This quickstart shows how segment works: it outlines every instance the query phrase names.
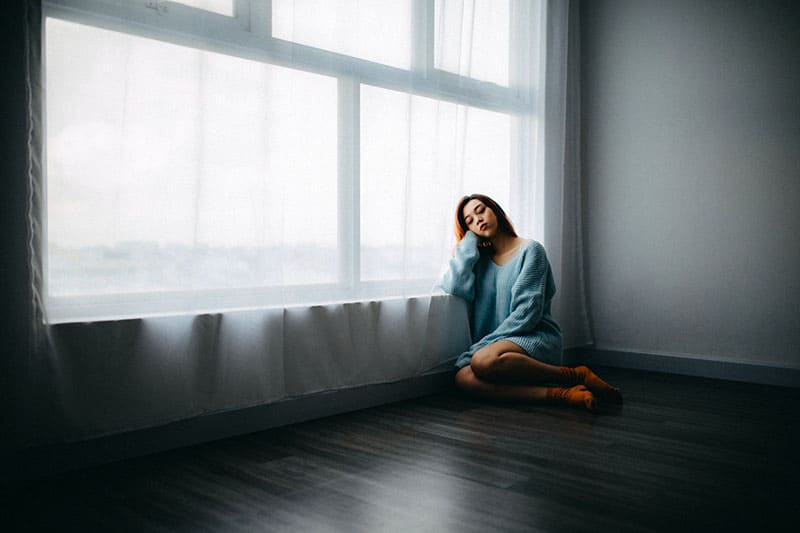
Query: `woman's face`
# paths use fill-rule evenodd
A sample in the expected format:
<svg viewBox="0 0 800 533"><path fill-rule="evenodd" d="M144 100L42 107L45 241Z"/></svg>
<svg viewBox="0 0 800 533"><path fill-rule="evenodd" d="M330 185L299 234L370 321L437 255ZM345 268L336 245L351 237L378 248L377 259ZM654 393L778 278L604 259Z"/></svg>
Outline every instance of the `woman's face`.
<svg viewBox="0 0 800 533"><path fill-rule="evenodd" d="M498 222L494 212L480 200L474 199L466 203L462 211L463 217L468 229L475 233L481 238L488 239L494 236L498 230Z"/></svg>

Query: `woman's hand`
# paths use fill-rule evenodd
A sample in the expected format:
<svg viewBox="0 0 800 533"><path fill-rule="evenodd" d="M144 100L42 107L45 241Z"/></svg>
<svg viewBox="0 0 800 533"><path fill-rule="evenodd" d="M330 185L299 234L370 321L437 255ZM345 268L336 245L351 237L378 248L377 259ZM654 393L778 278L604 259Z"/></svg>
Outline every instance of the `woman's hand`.
<svg viewBox="0 0 800 533"><path fill-rule="evenodd" d="M456 250L460 247L465 248L475 246L480 253L485 253L491 250L493 245L491 241L480 237L469 229L465 235L464 239L458 244L456 246L453 251L453 256L455 256Z"/></svg>
<svg viewBox="0 0 800 533"><path fill-rule="evenodd" d="M469 229L466 233L465 238L468 234L470 236L474 236L477 241L476 245L478 250L482 253L487 251L491 249L493 243L489 239L485 239L480 237Z"/></svg>
<svg viewBox="0 0 800 533"><path fill-rule="evenodd" d="M492 243L490 239L483 238L471 231L468 231L468 233L471 233L476 236L477 240L477 248L482 252L486 251L492 247Z"/></svg>

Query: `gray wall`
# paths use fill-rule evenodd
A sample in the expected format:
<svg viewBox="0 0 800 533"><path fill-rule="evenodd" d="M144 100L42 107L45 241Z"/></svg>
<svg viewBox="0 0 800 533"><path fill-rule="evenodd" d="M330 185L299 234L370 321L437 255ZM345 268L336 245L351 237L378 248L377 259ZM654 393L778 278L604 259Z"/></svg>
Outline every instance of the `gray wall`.
<svg viewBox="0 0 800 533"><path fill-rule="evenodd" d="M790 1L630 0L591 0L582 2L581 14L583 174L587 277L596 348L603 349L717 358L782 366L800 366L800 171L800 3Z"/></svg>

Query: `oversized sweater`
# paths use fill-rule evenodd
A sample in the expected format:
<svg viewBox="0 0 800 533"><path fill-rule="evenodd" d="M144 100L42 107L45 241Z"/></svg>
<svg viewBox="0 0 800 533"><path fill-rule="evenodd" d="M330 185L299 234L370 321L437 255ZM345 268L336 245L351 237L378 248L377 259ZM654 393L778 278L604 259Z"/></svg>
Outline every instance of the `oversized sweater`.
<svg viewBox="0 0 800 533"><path fill-rule="evenodd" d="M481 254L477 246L479 240L477 235L469 231L460 242L440 285L445 292L465 299L469 307L470 328L473 344L457 358L455 365L458 369L468 365L473 354L481 348L499 340L509 340L523 348L529 356L546 363L560 364L562 348L562 338L560 328L551 316L551 301L556 290L550 266L543 246L534 240L522 245L513 258L505 265L499 266L486 254Z"/></svg>

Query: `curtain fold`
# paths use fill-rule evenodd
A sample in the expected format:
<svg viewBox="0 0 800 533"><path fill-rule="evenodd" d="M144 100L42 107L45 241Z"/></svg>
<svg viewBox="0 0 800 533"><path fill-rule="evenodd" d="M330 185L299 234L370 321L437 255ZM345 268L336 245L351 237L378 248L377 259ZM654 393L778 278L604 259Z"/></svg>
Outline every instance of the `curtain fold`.
<svg viewBox="0 0 800 533"><path fill-rule="evenodd" d="M77 441L92 437L150 427L192 417L266 404L321 392L398 381L434 372L451 371L454 357L470 344L465 305L458 298L446 296L426 297L343 304L152 318L85 324L57 324L50 327L50 350L58 354L57 365L45 372L56 386L46 392L54 400L51 413L31 411L40 423L35 434L28 435L29 444Z"/></svg>
<svg viewBox="0 0 800 533"><path fill-rule="evenodd" d="M24 5L25 21L26 91L28 126L26 133L27 147L27 173L25 177L28 191L27 213L28 231L27 264L30 274L30 297L32 345L37 347L43 337L46 314L44 303L45 280L42 250L44 246L44 177L42 155L44 151L43 116L42 55L42 16L40 0L26 0Z"/></svg>
<svg viewBox="0 0 800 533"><path fill-rule="evenodd" d="M548 1L546 21L547 27L546 50L542 61L545 66L545 90L540 112L545 119L541 127L544 140L544 156L541 162L544 191L544 241L553 270L558 290L553 302L553 312L563 331L565 348L585 346L593 342L588 312L584 280L580 146L580 65L579 12L577 0L563 1Z"/></svg>

